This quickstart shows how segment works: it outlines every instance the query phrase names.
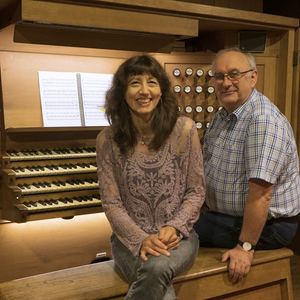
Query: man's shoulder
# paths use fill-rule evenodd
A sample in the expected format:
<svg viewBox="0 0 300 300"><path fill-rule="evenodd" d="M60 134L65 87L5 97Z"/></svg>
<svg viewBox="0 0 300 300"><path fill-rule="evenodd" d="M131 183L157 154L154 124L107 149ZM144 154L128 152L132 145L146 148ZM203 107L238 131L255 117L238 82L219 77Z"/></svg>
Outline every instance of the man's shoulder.
<svg viewBox="0 0 300 300"><path fill-rule="evenodd" d="M277 118L282 115L282 114L277 106L265 95L257 91L256 92L254 96L251 101L251 103L252 113L254 117L259 117L261 118L266 117L270 118L274 117Z"/></svg>

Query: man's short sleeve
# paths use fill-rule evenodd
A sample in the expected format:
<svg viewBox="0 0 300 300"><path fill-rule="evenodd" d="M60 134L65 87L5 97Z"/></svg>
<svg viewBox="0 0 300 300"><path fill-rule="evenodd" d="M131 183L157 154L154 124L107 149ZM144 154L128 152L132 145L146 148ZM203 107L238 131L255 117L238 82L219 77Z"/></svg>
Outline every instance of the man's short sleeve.
<svg viewBox="0 0 300 300"><path fill-rule="evenodd" d="M288 150L289 136L285 129L274 116L266 115L260 115L255 117L248 128L245 150L246 164L247 175L248 179L253 178L258 178L266 181L270 183L275 184L283 169L286 164L286 161L289 155Z"/></svg>

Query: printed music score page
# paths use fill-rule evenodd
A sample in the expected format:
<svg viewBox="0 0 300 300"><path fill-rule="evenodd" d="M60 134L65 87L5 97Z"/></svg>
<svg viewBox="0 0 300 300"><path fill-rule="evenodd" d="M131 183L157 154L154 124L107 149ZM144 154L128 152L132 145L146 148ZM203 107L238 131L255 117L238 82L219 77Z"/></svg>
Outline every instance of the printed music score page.
<svg viewBox="0 0 300 300"><path fill-rule="evenodd" d="M113 74L84 73L68 72L58 72L38 71L43 121L45 127L94 126L108 126L109 124L106 118L104 109L105 95L106 91L110 87Z"/></svg>
<svg viewBox="0 0 300 300"><path fill-rule="evenodd" d="M66 72L54 72L38 71L39 79L40 91L42 110L43 121L45 127L75 126L81 126L81 123L77 82L77 78L76 73Z"/></svg>
<svg viewBox="0 0 300 300"><path fill-rule="evenodd" d="M111 85L113 74L84 73L80 73L81 87L81 91L84 114L84 118L85 126L110 126L105 115L104 102L105 104L105 96L106 92Z"/></svg>

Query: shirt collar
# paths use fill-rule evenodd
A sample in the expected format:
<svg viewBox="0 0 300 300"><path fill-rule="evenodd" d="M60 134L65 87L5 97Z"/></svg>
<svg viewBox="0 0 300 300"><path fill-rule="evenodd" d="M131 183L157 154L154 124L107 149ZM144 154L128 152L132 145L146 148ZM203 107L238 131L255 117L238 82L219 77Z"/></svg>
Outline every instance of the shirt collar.
<svg viewBox="0 0 300 300"><path fill-rule="evenodd" d="M255 89L254 88L250 95L244 103L231 113L229 113L223 108L220 112L222 119L226 118L230 120L234 119L235 120L236 120L242 117L242 116L250 105L251 105L251 102L253 102L257 93L257 90Z"/></svg>

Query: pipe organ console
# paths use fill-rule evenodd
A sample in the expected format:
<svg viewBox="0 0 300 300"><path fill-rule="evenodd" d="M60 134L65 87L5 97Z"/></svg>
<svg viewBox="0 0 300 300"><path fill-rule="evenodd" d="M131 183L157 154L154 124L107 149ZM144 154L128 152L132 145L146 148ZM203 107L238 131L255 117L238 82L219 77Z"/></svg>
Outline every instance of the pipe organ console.
<svg viewBox="0 0 300 300"><path fill-rule="evenodd" d="M98 190L95 144L96 137L100 130L101 126L65 127L45 127L43 123L38 72L45 70L64 72L88 72L113 74L120 63L129 56L126 52L122 58L70 56L66 54L33 53L22 51L18 53L0 53L1 63L2 111L0 119L2 125L1 136L1 163L2 167L1 194L0 204L2 219L19 222L60 217L70 218L76 215L94 213L102 211L101 201ZM155 54L156 58L161 62L169 76L181 113L195 120L200 139L208 127L214 113L220 108L211 83L210 56L205 56L201 61L194 55ZM16 84L11 83L16 80Z"/></svg>
<svg viewBox="0 0 300 300"><path fill-rule="evenodd" d="M97 171L95 156L96 156L94 142L98 130L93 131L94 138L89 141L80 141L80 134L83 138L86 133L71 129L64 128L67 132L55 132L50 133L50 139L46 142L38 140L41 134L34 131L35 130L26 133L6 132L6 144L7 148L2 156L2 214L3 218L17 222L21 222L56 217L68 218L80 214L92 213L101 211L101 201L98 190ZM23 145L24 134L29 137L30 136L28 145ZM9 138L13 136L16 137L12 146ZM78 138L75 142L69 139L69 135ZM43 132L44 138L49 138L49 132ZM58 138L56 140L51 141L51 136ZM61 140L66 139L63 144ZM33 138L36 142L32 143ZM58 145L54 144L58 141Z"/></svg>
<svg viewBox="0 0 300 300"><path fill-rule="evenodd" d="M96 170L95 147L95 139L101 128L96 126L76 127L44 127L43 123L38 75L40 71L96 73L113 74L119 65L127 58L137 53L119 52L108 52L101 50L90 50L75 48L50 48L25 44L24 46L18 45L18 51L13 49L0 52L1 89L0 96L1 180L1 195L0 202L1 218L15 222L22 222L59 217L70 218L77 215L102 212L101 201L99 196ZM209 126L214 115L221 107L216 97L212 82L211 62L213 57L212 53L174 53L169 54L157 53L153 54L163 65L170 78L172 88L177 98L180 112L196 121L200 140ZM276 99L271 83L276 81L274 58L267 56L258 56L258 71L260 75L257 87L272 99ZM0 32L5 41L12 36L13 28L8 28ZM283 104L275 102L279 107Z"/></svg>

